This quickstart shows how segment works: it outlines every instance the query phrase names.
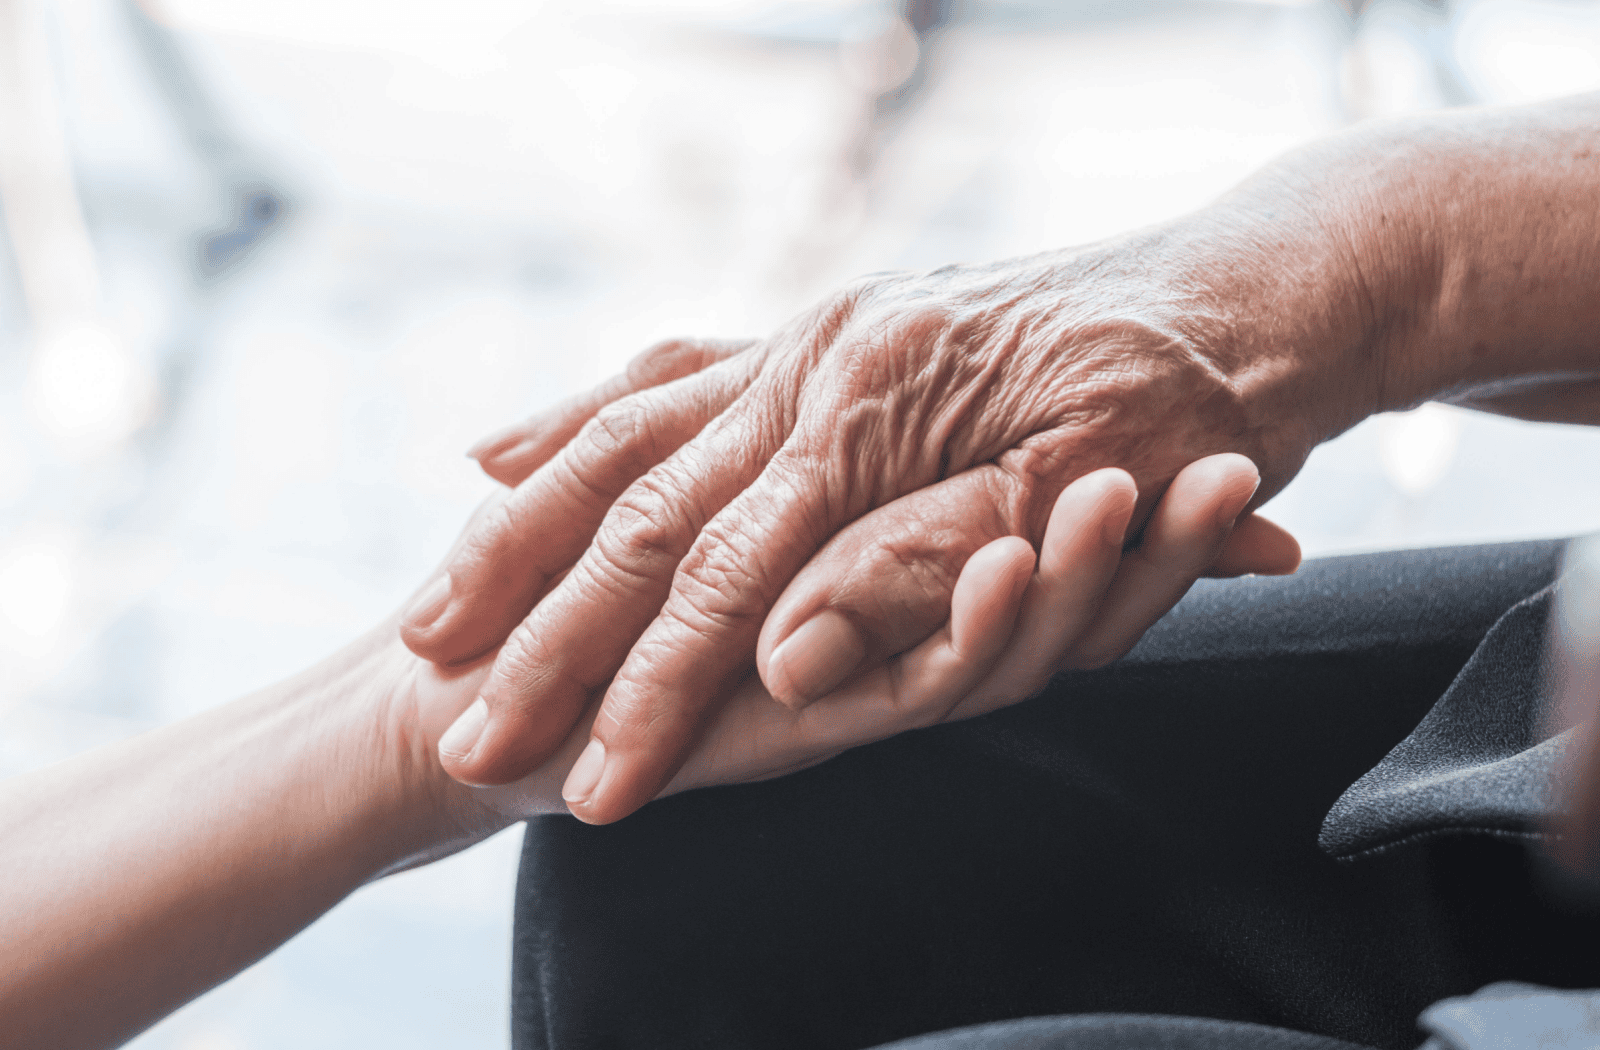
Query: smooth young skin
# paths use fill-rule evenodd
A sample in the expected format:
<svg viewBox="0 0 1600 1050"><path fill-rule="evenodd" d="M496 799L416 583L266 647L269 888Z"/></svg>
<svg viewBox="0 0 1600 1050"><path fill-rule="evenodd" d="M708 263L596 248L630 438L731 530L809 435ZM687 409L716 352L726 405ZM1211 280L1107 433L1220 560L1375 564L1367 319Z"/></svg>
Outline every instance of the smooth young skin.
<svg viewBox="0 0 1600 1050"><path fill-rule="evenodd" d="M673 380L588 409L594 414L547 464L527 452L506 478L537 465L499 514L483 523L404 624L413 651L446 664L472 660L508 638L484 691L484 716L463 727L445 759L452 775L477 784L513 780L553 751L601 686L608 690L595 738L608 757L602 788L573 809L586 820L613 821L655 795L753 659L779 700L800 707L854 660L866 667L937 627L965 557L1000 535L1040 538L1054 497L1071 480L1106 464L1129 470L1142 494L1135 525L1184 463L1223 450L1245 454L1262 468L1255 507L1289 482L1313 447L1370 414L1436 398L1531 418L1592 422L1600 380L1600 95L1529 107L1455 111L1363 126L1290 154L1202 212L1098 244L990 265L867 278L828 300L771 339ZM782 642L799 631L837 658L794 661ZM886 590L869 582L886 565L907 567Z"/></svg>
<svg viewBox="0 0 1600 1050"><path fill-rule="evenodd" d="M447 777L436 757L440 736L477 698L493 655L465 668L440 668L407 652L392 620L297 678L175 725L0 784L0 1048L98 1048L118 1045L188 1000L252 964L365 882L448 855L530 814L564 812L560 790L587 741L602 691L596 690L578 726L544 764L513 785L474 791ZM1240 456L1219 456L1187 467L1161 500L1139 555L1123 556L1120 541L1138 495L1129 475L1106 469L1077 480L1056 501L1036 573L1033 548L1018 537L1000 538L968 559L955 585L948 625L914 648L798 712L774 702L753 675L736 688L663 793L776 776L901 731L982 713L1036 692L1056 667L1076 663L1087 626L1141 601L1153 575L1173 595L1219 558L1243 565L1280 558L1289 539L1278 530L1231 532L1257 481L1254 467Z"/></svg>

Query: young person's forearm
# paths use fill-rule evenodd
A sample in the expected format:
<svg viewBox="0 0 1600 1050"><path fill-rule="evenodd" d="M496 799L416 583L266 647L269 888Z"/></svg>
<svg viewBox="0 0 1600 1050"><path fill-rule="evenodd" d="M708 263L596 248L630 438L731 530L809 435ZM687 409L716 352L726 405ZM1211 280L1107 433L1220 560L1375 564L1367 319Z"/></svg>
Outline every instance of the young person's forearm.
<svg viewBox="0 0 1600 1050"><path fill-rule="evenodd" d="M396 644L373 636L296 679L198 717L0 785L0 843L6 870L0 893L0 1047L100 1047L117 1045L175 1008L266 955L357 887L382 873L448 852L494 829L456 827L432 784L387 739L382 705L396 692Z"/></svg>

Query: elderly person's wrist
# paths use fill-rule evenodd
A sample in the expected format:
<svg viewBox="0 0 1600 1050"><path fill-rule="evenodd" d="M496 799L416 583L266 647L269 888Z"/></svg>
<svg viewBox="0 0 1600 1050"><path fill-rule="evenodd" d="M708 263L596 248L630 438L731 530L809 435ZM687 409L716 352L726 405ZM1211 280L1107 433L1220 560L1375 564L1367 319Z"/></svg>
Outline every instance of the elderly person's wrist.
<svg viewBox="0 0 1600 1050"><path fill-rule="evenodd" d="M1326 293L1328 338L1307 374L1334 371L1325 388L1345 411L1352 404L1366 413L1409 408L1428 399L1445 399L1517 414L1539 415L1540 392L1523 398L1506 392L1570 387L1600 366L1600 294L1600 162L1600 96L1591 95L1533 107L1450 111L1364 125L1296 152L1268 168L1218 204L1222 212L1243 213L1264 239L1263 255L1288 271L1311 275ZM1323 250L1304 260L1305 240L1285 236L1284 213L1300 217L1288 229L1314 224L1323 230ZM1574 421L1593 422L1593 392L1585 389ZM1308 318L1304 299L1289 298L1288 315Z"/></svg>
<svg viewBox="0 0 1600 1050"><path fill-rule="evenodd" d="M1300 455L1372 414L1416 403L1439 386L1438 363L1426 361L1420 351L1432 333L1442 248L1433 221L1403 196L1417 192L1378 158L1370 134L1359 130L1316 143L1277 160L1210 207L1173 223L1190 249L1189 279L1202 290L1199 316L1209 322L1211 354L1230 375L1253 429ZM1275 450L1264 453L1263 462L1273 462Z"/></svg>
<svg viewBox="0 0 1600 1050"><path fill-rule="evenodd" d="M1355 217L1339 209L1309 206L1298 191L1274 180L1275 185L1248 187L1191 216L1182 217L1160 231L1180 295L1172 304L1190 335L1190 345L1222 378L1237 419L1233 449L1261 464L1268 491L1276 491L1279 472L1292 475L1312 448L1383 408L1386 364L1394 342L1386 310L1377 305L1370 275L1356 259L1351 240L1361 234Z"/></svg>
<svg viewBox="0 0 1600 1050"><path fill-rule="evenodd" d="M1590 94L1536 107L1517 107L1440 117L1423 142L1439 159L1425 189L1433 203L1436 224L1451 235L1444 241L1433 327L1418 356L1440 376L1439 396L1510 414L1593 423L1599 421L1593 377L1600 365L1600 201L1600 94ZM1548 394L1570 403L1550 410Z"/></svg>

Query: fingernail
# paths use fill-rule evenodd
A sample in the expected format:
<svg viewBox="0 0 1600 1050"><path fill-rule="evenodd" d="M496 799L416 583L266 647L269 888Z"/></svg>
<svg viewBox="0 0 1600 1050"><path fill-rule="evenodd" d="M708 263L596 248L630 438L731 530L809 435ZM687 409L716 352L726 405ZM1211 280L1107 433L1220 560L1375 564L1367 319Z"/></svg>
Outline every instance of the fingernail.
<svg viewBox="0 0 1600 1050"><path fill-rule="evenodd" d="M1120 549L1125 544L1126 533L1131 520L1131 514L1126 516L1118 514L1107 520L1103 525L1103 537L1106 545Z"/></svg>
<svg viewBox="0 0 1600 1050"><path fill-rule="evenodd" d="M1244 514L1249 501L1254 495L1260 484L1260 477L1257 476L1251 490L1244 503L1240 505L1239 509L1231 513L1226 506L1219 510L1216 520L1217 526L1222 529L1231 529Z"/></svg>
<svg viewBox="0 0 1600 1050"><path fill-rule="evenodd" d="M529 454L536 448L533 442L523 442L511 448L485 457L478 461L481 469L492 477L498 477L502 474L518 475L527 473L527 465Z"/></svg>
<svg viewBox="0 0 1600 1050"><path fill-rule="evenodd" d="M449 574L445 573L432 583L418 598L408 610L403 618L407 625L415 629L426 629L438 620L448 604L451 591L451 580Z"/></svg>
<svg viewBox="0 0 1600 1050"><path fill-rule="evenodd" d="M533 441L522 440L509 445L490 446L481 450L478 454L473 456L485 470L491 469L496 465L521 455L525 455L533 446Z"/></svg>
<svg viewBox="0 0 1600 1050"><path fill-rule="evenodd" d="M506 446L515 442L517 436L510 428L506 428L489 435L475 443L466 452L467 458L480 459L487 454L498 451L500 447Z"/></svg>
<svg viewBox="0 0 1600 1050"><path fill-rule="evenodd" d="M457 760L464 759L470 754L480 737L487 722L487 704L480 697L453 723L440 739L438 749L441 756Z"/></svg>
<svg viewBox="0 0 1600 1050"><path fill-rule="evenodd" d="M782 642L769 660L769 671L779 700L797 708L826 695L853 673L866 656L865 643L847 617L833 610L824 610L811 618Z"/></svg>
<svg viewBox="0 0 1600 1050"><path fill-rule="evenodd" d="M571 769L562 789L562 798L570 804L580 803L588 799L601 779L605 764L606 753L603 742L592 738Z"/></svg>

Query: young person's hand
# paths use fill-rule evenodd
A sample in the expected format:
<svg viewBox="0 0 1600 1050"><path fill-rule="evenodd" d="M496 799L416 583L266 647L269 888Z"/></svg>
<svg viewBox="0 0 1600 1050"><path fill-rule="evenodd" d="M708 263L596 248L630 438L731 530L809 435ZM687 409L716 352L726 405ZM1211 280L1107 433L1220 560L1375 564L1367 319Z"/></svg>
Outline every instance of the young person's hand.
<svg viewBox="0 0 1600 1050"><path fill-rule="evenodd" d="M749 673L704 725L692 727L681 763L663 763L646 742L630 741L601 710L602 688L595 691L578 727L534 773L507 786L478 789L472 797L504 816L570 810L591 823L615 820L655 797L695 787L763 779L823 761L841 751L915 728L985 713L1036 694L1057 670L1100 665L1125 651L1203 574L1220 565L1232 572L1292 572L1300 555L1289 534L1254 515L1233 527L1256 484L1255 467L1242 457L1222 454L1183 469L1160 501L1137 549L1124 553L1121 543L1138 496L1131 477L1116 468L1097 471L1068 486L1055 503L1037 564L1029 544L1017 537L999 537L966 559L940 609L932 592L918 590L866 559L851 598L869 595L874 577L886 604L914 593L921 600L912 629L921 640L899 655L842 669L827 637L800 638L792 662L817 664L835 680L804 706L776 704L758 676ZM420 664L415 675L415 707L424 735L437 740L475 699L490 672L491 657L467 669ZM854 550L858 538L848 529L836 542L841 552ZM440 743L446 765L452 741Z"/></svg>
<svg viewBox="0 0 1600 1050"><path fill-rule="evenodd" d="M466 668L442 668L408 652L393 618L301 675L193 718L0 784L0 841L7 875L0 892L0 1044L82 1050L118 1045L184 1002L251 964L366 882L461 850L528 814L561 812L563 785L585 820L615 819L626 809L628 766L587 761L607 727L592 725L602 691L594 692L582 723L533 774L507 786L474 790L449 777L439 762L440 738L479 697L494 655ZM691 742L686 761L649 795L772 777L905 730L982 713L1036 692L1056 667L1090 661L1135 641L1153 592L1172 597L1218 555L1242 567L1281 559L1291 541L1267 525L1228 534L1220 519L1237 512L1254 483L1254 469L1235 456L1199 463L1179 476L1161 503L1138 554L1123 555L1117 542L1136 498L1130 478L1118 470L1099 471L1070 486L1056 503L1036 572L1032 548L1016 536L996 539L965 560L942 618L950 622L911 650L859 673L800 711L774 702L753 673ZM600 781L582 798L585 779Z"/></svg>

